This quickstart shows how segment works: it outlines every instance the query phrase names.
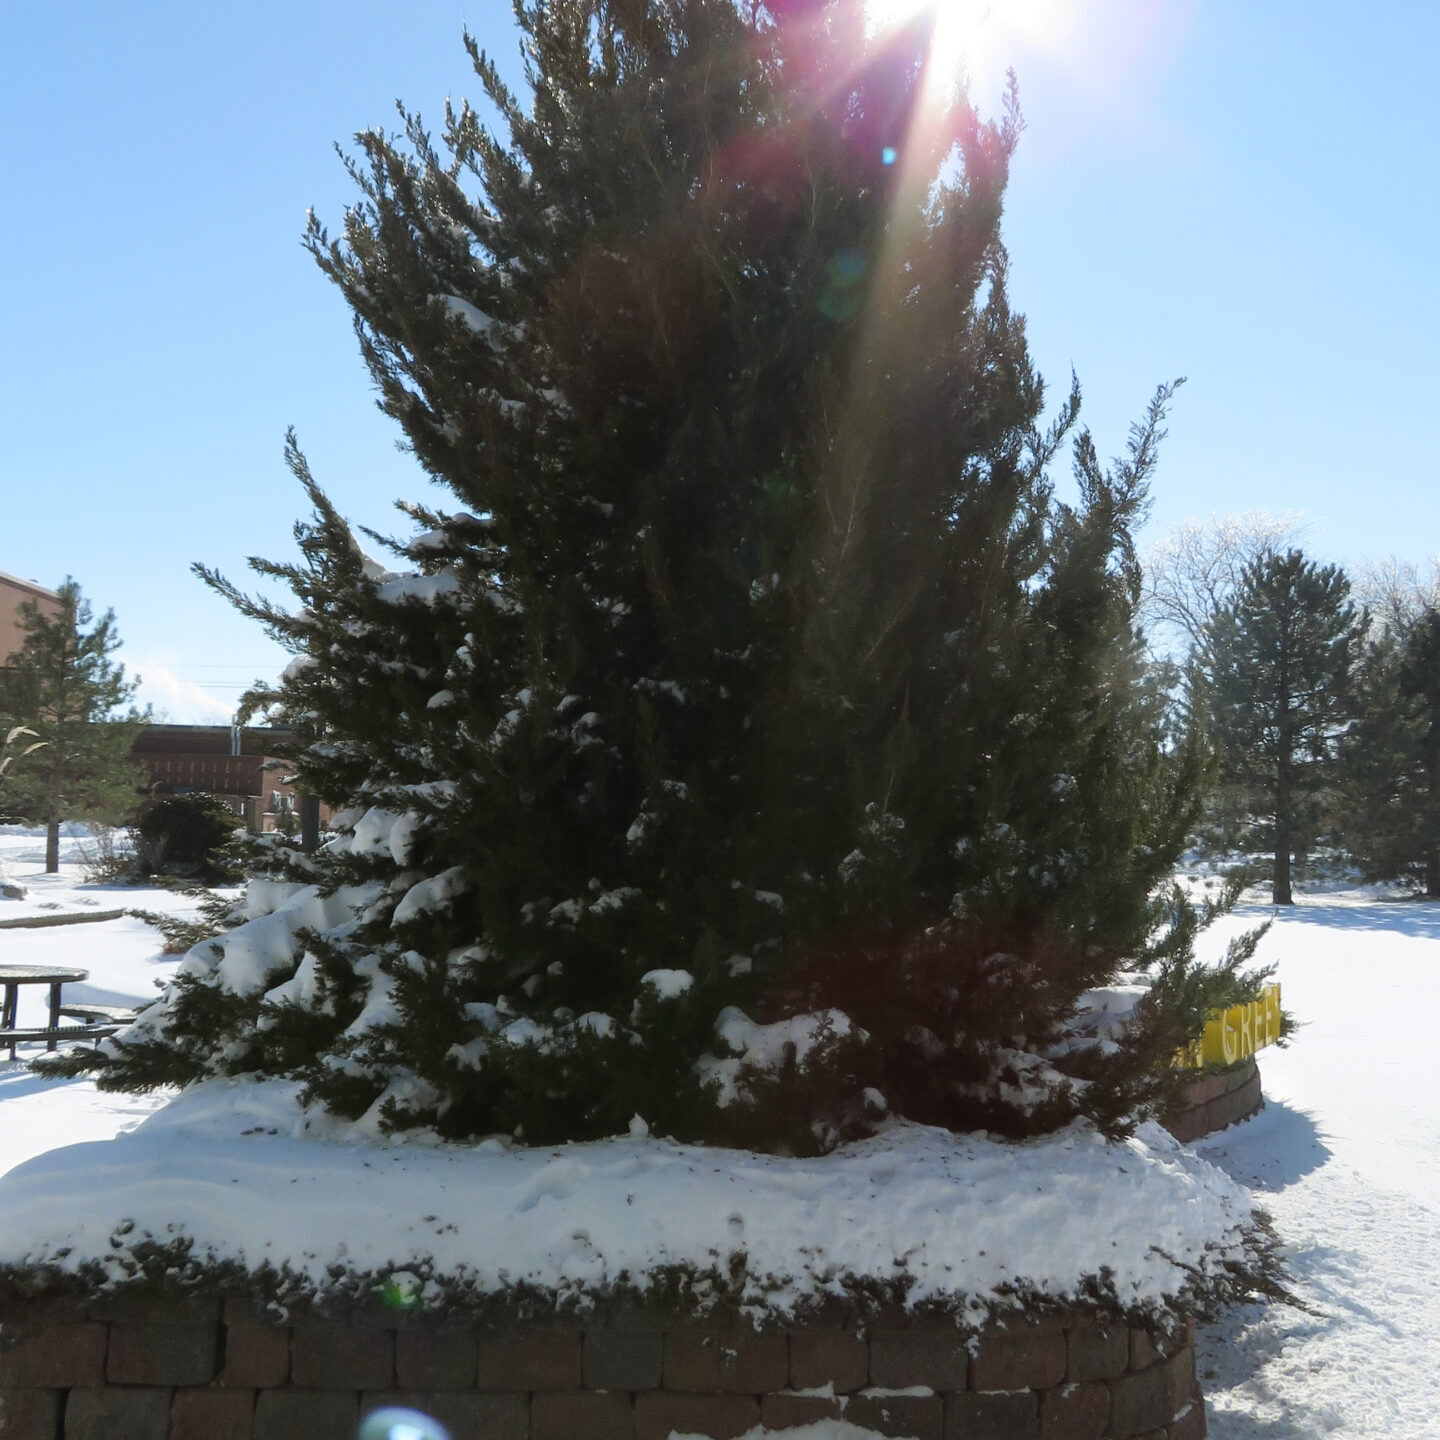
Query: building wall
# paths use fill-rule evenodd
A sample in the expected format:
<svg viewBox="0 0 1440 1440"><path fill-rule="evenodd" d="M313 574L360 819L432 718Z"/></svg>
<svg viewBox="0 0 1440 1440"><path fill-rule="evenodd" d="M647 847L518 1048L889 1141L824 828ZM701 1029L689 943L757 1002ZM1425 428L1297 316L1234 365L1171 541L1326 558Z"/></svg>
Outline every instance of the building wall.
<svg viewBox="0 0 1440 1440"><path fill-rule="evenodd" d="M211 794L221 799L254 831L273 829L279 812L298 810L298 791L284 780L287 766L272 753L293 743L293 733L277 728L186 725L148 725L139 733L132 747L132 758L147 765L150 792L157 797L190 793ZM329 807L321 806L322 825L330 819Z"/></svg>
<svg viewBox="0 0 1440 1440"><path fill-rule="evenodd" d="M4 664L22 645L24 637L19 608L27 601L34 601L45 615L58 616L61 611L60 597L56 592L33 582L0 571L0 665Z"/></svg>

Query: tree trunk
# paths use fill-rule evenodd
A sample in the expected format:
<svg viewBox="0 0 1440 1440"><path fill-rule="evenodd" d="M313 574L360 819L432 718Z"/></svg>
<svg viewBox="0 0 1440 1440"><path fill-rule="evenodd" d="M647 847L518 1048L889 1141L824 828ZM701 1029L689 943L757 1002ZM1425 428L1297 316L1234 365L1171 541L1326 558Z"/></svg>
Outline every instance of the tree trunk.
<svg viewBox="0 0 1440 1440"><path fill-rule="evenodd" d="M1277 905L1293 905L1293 898L1291 884L1291 860L1288 842L1277 846L1274 858L1274 866L1272 890L1272 904Z"/></svg>
<svg viewBox="0 0 1440 1440"><path fill-rule="evenodd" d="M60 819L58 811L52 810L47 823L45 867L45 874L57 874L59 869L59 835Z"/></svg>

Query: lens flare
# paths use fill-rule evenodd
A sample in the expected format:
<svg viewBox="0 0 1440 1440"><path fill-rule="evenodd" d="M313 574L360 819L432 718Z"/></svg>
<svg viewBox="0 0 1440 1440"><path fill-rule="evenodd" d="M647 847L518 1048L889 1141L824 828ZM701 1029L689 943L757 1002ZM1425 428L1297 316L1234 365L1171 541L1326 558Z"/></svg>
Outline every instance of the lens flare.
<svg viewBox="0 0 1440 1440"><path fill-rule="evenodd" d="M438 1421L420 1412L400 1407L386 1407L373 1412L366 1417L359 1431L358 1440L450 1440L449 1432Z"/></svg>

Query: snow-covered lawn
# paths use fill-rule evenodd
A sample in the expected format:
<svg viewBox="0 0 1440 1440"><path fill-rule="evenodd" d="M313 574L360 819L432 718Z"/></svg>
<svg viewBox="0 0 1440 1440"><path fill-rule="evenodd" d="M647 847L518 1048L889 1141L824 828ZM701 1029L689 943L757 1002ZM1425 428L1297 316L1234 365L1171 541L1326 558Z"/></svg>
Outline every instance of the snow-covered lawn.
<svg viewBox="0 0 1440 1440"><path fill-rule="evenodd" d="M1217 1440L1279 1440L1320 1435L1418 1440L1435 1435L1440 1406L1440 1205L1440 1093L1431 1059L1440 1000L1440 907L1340 895L1304 902L1276 922L1258 957L1279 962L1286 1006L1305 1026L1291 1047L1261 1057L1268 1107L1257 1119L1198 1145L1197 1151L1254 1190L1288 1245L1296 1288L1314 1312L1245 1306L1201 1333L1201 1366ZM847 1178L833 1185L755 1159L725 1183L735 1197L648 1206L642 1196L700 1184L706 1154L636 1136L579 1157L560 1149L517 1157L480 1146L468 1155L297 1136L283 1090L264 1086L237 1104L235 1094L199 1092L159 1115L168 1097L101 1096L89 1082L46 1083L0 1059L0 1175L44 1155L0 1184L5 1224L37 1225L35 1201L70 1176L74 1224L103 1226L113 1217L91 1197L143 1182L146 1166L178 1143L209 1158L186 1191L166 1190L163 1207L203 1229L207 1214L247 1218L224 1237L254 1254L289 1234L312 1207L333 1234L335 1210L321 1190L365 1176L348 1203L350 1243L372 1248L355 1261L382 1263L376 1229L384 1218L397 1238L395 1254L463 1255L464 1192L471 1168L511 1161L504 1183L515 1191L505 1254L544 1253L552 1278L583 1283L636 1248L671 1246L676 1259L719 1241L721 1255L747 1247L756 1263L791 1206L793 1227L833 1261L891 1246L889 1180L939 1142L916 1126L855 1150ZM977 1140L946 1149L934 1168L940 1190L912 1201L962 1208L996 1235L993 1244L939 1242L925 1265L974 1264L974 1251L1033 1274L1064 1270L1063 1245L1093 1245L1096 1235L1063 1225L1098 1177L1084 1146L1059 1144L1043 1161L1077 1166L1067 1183L1022 1205L999 1203L998 1148ZM137 920L43 930L0 930L0 960L84 964L92 978L68 993L111 1002L148 1000L177 962ZM0 834L0 861L32 890L27 902L0 901L0 919L38 906L175 908L177 896L82 887L73 863L57 881L35 883L41 854L19 836ZM1226 1192L1150 1131L1142 1138L1169 1188L1130 1199L1150 1227L1178 1222L1185 1209L1225 1208ZM284 1200L237 1211L233 1198L249 1175L274 1178L276 1164L298 1173ZM1258 906L1230 918L1205 941L1213 946L1270 912ZM1055 1238L1044 1259L999 1250L1044 1232ZM847 1192L878 1221L865 1233L852 1229ZM572 1224L573 1195L584 1189L587 1224ZM796 1283L818 1283L828 1263L819 1258ZM119 1147L85 1145L141 1128ZM1110 1155L1110 1183L1124 1183Z"/></svg>
<svg viewBox="0 0 1440 1440"><path fill-rule="evenodd" d="M1435 1064L1440 1011L1440 904L1375 902L1363 896L1332 895L1303 901L1275 924L1258 957L1279 963L1285 1005L1304 1025L1291 1047L1260 1056L1267 1108L1253 1120L1201 1142L1196 1149L1251 1187L1288 1244L1296 1291L1315 1313L1271 1306L1241 1307L1201 1333L1200 1367L1211 1410L1211 1434L1221 1440L1285 1440L1325 1436L1428 1440L1440 1433L1440 1086ZM1226 920L1227 934L1269 912L1257 909Z"/></svg>

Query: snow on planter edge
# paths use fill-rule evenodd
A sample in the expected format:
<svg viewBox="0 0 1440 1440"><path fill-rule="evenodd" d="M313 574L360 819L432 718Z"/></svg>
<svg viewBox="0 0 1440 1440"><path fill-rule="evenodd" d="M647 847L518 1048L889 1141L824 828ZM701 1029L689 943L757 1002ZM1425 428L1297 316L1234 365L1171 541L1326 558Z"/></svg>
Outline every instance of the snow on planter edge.
<svg viewBox="0 0 1440 1440"><path fill-rule="evenodd" d="M902 1295L905 1304L986 1313L1011 1307L1015 1295L1061 1304L1102 1296L1126 1310L1160 1312L1195 1284L1221 1280L1228 1266L1245 1265L1253 1218L1248 1193L1151 1122L1123 1142L1109 1142L1084 1124L1018 1145L901 1122L823 1157L800 1159L683 1144L640 1136L527 1150L492 1140L466 1146L376 1140L300 1107L295 1082L226 1079L194 1085L127 1135L50 1151L0 1177L0 1272L82 1276L107 1286L128 1282L146 1248L184 1246L189 1266L285 1276L292 1293L356 1293L394 1280L420 1298L464 1303L519 1291L569 1307L619 1293L644 1295L678 1272L692 1276L691 1303L724 1298L757 1318L793 1316L827 1300Z"/></svg>

